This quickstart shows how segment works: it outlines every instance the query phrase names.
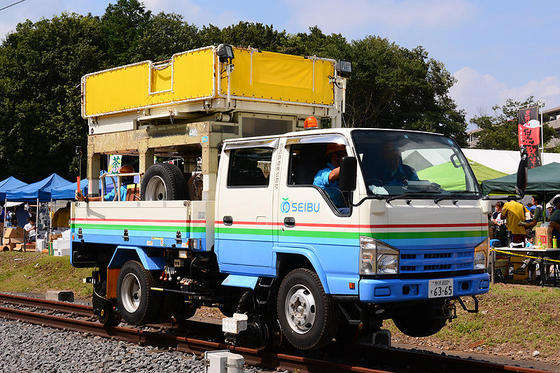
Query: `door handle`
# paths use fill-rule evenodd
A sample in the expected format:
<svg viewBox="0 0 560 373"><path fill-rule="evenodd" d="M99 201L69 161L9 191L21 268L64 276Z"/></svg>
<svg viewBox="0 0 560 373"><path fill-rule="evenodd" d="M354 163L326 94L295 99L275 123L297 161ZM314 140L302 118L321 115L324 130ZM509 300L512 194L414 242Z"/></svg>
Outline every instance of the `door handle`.
<svg viewBox="0 0 560 373"><path fill-rule="evenodd" d="M291 217L287 217L285 218L284 219L284 224L286 227L290 227L290 228L295 226L296 222L295 223L295 218Z"/></svg>
<svg viewBox="0 0 560 373"><path fill-rule="evenodd" d="M230 216L225 216L224 215L223 220L224 225L232 225L233 223L233 218Z"/></svg>

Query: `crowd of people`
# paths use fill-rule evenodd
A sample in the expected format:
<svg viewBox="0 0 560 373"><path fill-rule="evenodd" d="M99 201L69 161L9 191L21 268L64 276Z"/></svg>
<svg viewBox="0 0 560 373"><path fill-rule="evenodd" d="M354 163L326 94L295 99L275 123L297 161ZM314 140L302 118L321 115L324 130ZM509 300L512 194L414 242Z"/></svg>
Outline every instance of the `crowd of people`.
<svg viewBox="0 0 560 373"><path fill-rule="evenodd" d="M493 247L501 247L532 248L536 245L540 247L542 243L536 240L535 228L539 227L543 227L547 229L547 235L552 239L543 246L555 248L557 240L560 238L560 195L556 195L546 206L546 210L542 205L542 199L538 196L533 196L531 201L525 205L519 202L513 197L509 197L506 203L499 201L496 203L495 210L491 216L491 223L490 238L495 239ZM526 257L520 266L514 271L512 266L509 272L520 274L524 274L527 269L529 270L529 277L532 281L537 279L537 270L541 271L539 264L532 257ZM551 270L545 267L546 272Z"/></svg>
<svg viewBox="0 0 560 373"><path fill-rule="evenodd" d="M34 215L29 212L28 206L21 205L16 208L11 208L5 209L1 208L0 215L0 223L6 224L6 228L15 227L23 227L25 234L26 242L35 242L37 237L36 220ZM18 222L22 222L19 225Z"/></svg>
<svg viewBox="0 0 560 373"><path fill-rule="evenodd" d="M542 200L539 196L533 196L532 201L525 205L519 202L513 197L509 197L506 203L499 201L495 204L495 209L491 217L491 238L499 240L498 246L504 247L513 244L513 246L524 247L528 244L533 243L535 235L534 228L542 226L550 226L551 236L560 238L560 195L556 195L546 206L545 210L541 204Z"/></svg>

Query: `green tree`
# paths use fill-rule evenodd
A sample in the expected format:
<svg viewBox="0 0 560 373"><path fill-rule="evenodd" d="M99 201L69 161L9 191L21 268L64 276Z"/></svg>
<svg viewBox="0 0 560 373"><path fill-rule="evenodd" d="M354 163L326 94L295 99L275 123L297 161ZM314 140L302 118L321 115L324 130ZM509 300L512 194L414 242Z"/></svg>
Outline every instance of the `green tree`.
<svg viewBox="0 0 560 373"><path fill-rule="evenodd" d="M492 108L496 115L484 115L475 117L470 121L482 130L479 135L478 139L477 148L487 149L508 150L519 150L518 133L518 111L523 108L536 105L534 97L530 96L524 101L516 101L508 98L503 106L496 105ZM543 129L545 144L555 136L555 131L549 125L545 124Z"/></svg>
<svg viewBox="0 0 560 373"><path fill-rule="evenodd" d="M151 12L146 10L144 5L137 0L118 0L117 4L109 4L104 14L101 19L102 23L101 29L105 43L104 48L107 54L107 58L106 63L108 67L133 63L143 59L138 54L138 45L140 38L144 33L151 22L152 18Z"/></svg>
<svg viewBox="0 0 560 373"><path fill-rule="evenodd" d="M428 58L428 54L421 46L411 50L401 47L382 38L370 36L351 43L350 60L353 64L353 72L348 86L347 101L348 124L353 127L371 127L400 128L443 133L455 137L460 145L466 145L466 125L464 112L457 109L456 105L449 95L449 90L455 81L451 74L446 70L441 62Z"/></svg>
<svg viewBox="0 0 560 373"><path fill-rule="evenodd" d="M160 13L151 18L143 30L141 35L138 35L138 39L135 45L134 60L145 60L160 61L170 58L173 54L193 49L201 46L198 33L198 28L183 21L182 16L175 14Z"/></svg>
<svg viewBox="0 0 560 373"><path fill-rule="evenodd" d="M280 32L274 29L272 25L264 25L260 23L240 22L238 24L226 27L221 29L213 25L205 26L200 30L200 39L203 45L215 45L223 43L231 44L236 46L257 48L257 49L276 52L281 50L287 39L285 31Z"/></svg>
<svg viewBox="0 0 560 373"><path fill-rule="evenodd" d="M0 177L12 175L28 181L36 181L55 171L65 177L76 176L77 161L74 155L74 146L79 145L86 146L87 125L80 116L80 78L86 73L99 69L105 58L101 46L103 42L99 18L89 15L63 14L49 20L45 19L35 23L27 21L18 25L15 32L9 34L0 49L0 165Z"/></svg>

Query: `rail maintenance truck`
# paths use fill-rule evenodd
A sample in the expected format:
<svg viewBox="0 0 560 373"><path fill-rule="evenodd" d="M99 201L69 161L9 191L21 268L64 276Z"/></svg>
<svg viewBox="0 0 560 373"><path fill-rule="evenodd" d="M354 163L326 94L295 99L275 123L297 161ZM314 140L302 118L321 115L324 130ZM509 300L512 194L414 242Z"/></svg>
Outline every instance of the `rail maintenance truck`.
<svg viewBox="0 0 560 373"><path fill-rule="evenodd" d="M99 176L107 154L137 155L141 187L126 185L126 198L117 192L112 201L76 201L71 211L72 263L74 267L92 267L93 307L101 322L109 326L121 322L141 324L170 320L180 323L193 316L200 306L218 307L225 316L224 331L235 341L249 340L277 344L280 338L299 350L318 349L334 339L345 340L378 332L384 319L392 319L400 330L409 336L427 336L437 332L455 315L455 303L467 308L461 297L474 297L470 312L479 309L475 296L489 290L487 222L491 202L484 200L469 163L453 139L434 133L368 128L342 128L347 76L352 67L348 62L297 56L219 45L176 54L169 60L155 63L147 61L90 74L82 78L82 116L88 120L88 164L89 196L105 194L105 176ZM313 183L324 168L334 168L331 149L336 149L340 175L330 190ZM131 173L111 176L118 191ZM363 123L374 128L383 123ZM326 123L331 127L312 129Z"/></svg>

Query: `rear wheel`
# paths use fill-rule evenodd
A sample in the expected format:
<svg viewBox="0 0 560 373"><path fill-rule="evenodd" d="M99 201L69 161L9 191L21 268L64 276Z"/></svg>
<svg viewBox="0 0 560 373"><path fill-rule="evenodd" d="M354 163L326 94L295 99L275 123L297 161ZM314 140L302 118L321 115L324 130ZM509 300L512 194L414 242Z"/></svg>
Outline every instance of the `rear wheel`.
<svg viewBox="0 0 560 373"><path fill-rule="evenodd" d="M142 181L141 190L141 199L149 201L156 200L181 200L186 198L186 182L182 173L178 167L172 164L154 164L148 168Z"/></svg>
<svg viewBox="0 0 560 373"><path fill-rule="evenodd" d="M148 323L152 321L156 318L159 304L157 295L150 289L156 284L150 272L145 269L138 261L127 261L121 269L117 284L117 302L120 313L125 321L129 323L138 325Z"/></svg>
<svg viewBox="0 0 560 373"><path fill-rule="evenodd" d="M299 268L291 271L283 279L278 290L277 305L277 314L281 329L287 341L294 347L301 350L310 350L319 348L330 342L336 333L336 321L335 310L331 301L325 292L316 273L308 269Z"/></svg>

